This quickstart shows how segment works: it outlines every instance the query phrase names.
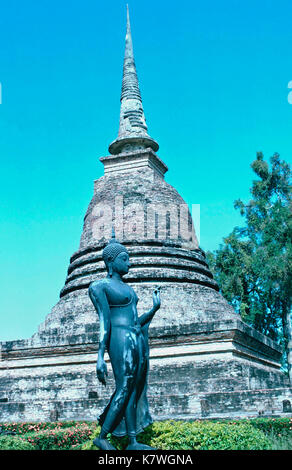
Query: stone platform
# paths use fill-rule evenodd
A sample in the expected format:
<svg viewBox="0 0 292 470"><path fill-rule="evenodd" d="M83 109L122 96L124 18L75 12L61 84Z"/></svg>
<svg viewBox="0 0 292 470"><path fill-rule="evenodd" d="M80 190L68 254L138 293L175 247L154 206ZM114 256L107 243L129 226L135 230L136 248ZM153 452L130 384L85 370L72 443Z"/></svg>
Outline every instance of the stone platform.
<svg viewBox="0 0 292 470"><path fill-rule="evenodd" d="M168 329L157 327L150 330L150 366L148 394L150 409L154 419L232 418L266 416L291 416L292 392L287 379L279 369L279 360L281 352L276 344L235 318L232 320L188 325L183 328L174 326ZM108 358L109 378L106 388L99 384L95 376L95 366L98 346L96 342L29 349L21 349L12 343L2 343L0 412L1 421L22 421L77 420L95 420L107 402L114 388L114 383Z"/></svg>

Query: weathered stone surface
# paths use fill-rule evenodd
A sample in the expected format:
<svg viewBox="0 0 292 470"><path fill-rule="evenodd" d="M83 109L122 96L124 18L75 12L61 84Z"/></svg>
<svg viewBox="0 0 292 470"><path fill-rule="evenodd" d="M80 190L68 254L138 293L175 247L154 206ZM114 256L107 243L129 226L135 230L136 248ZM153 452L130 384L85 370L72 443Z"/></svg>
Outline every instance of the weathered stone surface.
<svg viewBox="0 0 292 470"><path fill-rule="evenodd" d="M173 418L232 417L289 415L289 405L292 401L292 392L277 365L270 362L251 360L251 356L238 354L237 342L233 341L229 333L229 339L215 338L208 341L200 341L197 335L189 345L183 338L178 338L174 344L167 343L162 336L160 343L155 337L155 344L151 343L151 354L148 397L154 419ZM114 382L108 357L109 378L106 388L99 384L95 376L96 350L82 346L56 351L49 356L42 350L38 356L16 357L12 355L9 360L2 361L0 370L1 384L5 383L5 389L1 390L0 401L1 421L68 419L95 419L103 408L114 388Z"/></svg>

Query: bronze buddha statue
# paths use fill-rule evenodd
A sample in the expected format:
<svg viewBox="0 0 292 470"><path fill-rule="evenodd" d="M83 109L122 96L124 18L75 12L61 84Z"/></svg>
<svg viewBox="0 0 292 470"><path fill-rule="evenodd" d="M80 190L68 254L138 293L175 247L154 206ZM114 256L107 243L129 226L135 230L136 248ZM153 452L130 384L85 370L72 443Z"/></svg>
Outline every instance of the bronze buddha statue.
<svg viewBox="0 0 292 470"><path fill-rule="evenodd" d="M106 278L91 283L89 287L89 295L99 316L100 326L98 355L96 369L97 377L102 384L106 385L107 368L104 358L105 351L108 351L114 375L116 388L106 408L98 419L101 426L101 431L99 437L93 440L94 444L102 450L116 450L107 439L108 433L118 436L129 435L129 444L126 450L147 450L152 448L137 442L136 435L152 422L149 411L146 392L149 363L148 330L151 321L155 313L160 307L160 298L159 287L153 291L153 308L138 318L137 309L138 297L132 287L122 281L122 276L128 273L130 267L129 254L125 246L117 241L113 232L112 238L103 250L103 257L108 273Z"/></svg>

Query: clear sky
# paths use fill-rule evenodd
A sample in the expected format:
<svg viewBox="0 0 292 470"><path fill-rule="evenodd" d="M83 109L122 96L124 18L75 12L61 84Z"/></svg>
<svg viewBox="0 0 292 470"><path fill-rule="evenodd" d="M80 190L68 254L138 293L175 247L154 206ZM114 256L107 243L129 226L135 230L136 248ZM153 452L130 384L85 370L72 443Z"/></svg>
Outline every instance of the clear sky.
<svg viewBox="0 0 292 470"><path fill-rule="evenodd" d="M65 279L70 256L78 249L84 215L93 193L93 181L103 175L103 167L97 158L108 154L108 145L117 137L126 19L126 1L73 0L11 0L2 4L0 18L0 81L2 85L2 103L0 107L0 146L1 168L0 203L0 281L1 285L0 308L1 323L0 340L26 338L32 335L56 302ZM254 178L250 165L258 150L267 158L277 151L285 161L291 161L292 147L292 106L288 101L288 84L292 79L292 27L292 0L216 0L171 2L164 0L128 0L137 69L149 134L160 143L159 155L168 166L167 181L174 186L188 203L201 205L201 248L214 251L235 226L243 222L232 206L236 198L249 199L249 189Z"/></svg>

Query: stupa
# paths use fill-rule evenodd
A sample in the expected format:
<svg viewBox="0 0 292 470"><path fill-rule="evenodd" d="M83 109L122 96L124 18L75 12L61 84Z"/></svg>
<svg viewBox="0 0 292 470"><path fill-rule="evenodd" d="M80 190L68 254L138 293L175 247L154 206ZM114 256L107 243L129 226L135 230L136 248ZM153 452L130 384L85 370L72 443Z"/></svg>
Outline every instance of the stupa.
<svg viewBox="0 0 292 470"><path fill-rule="evenodd" d="M129 14L127 10L127 29L121 98L120 121L118 137L109 147L110 156L99 158L104 167L104 176L95 181L93 197L86 212L79 248L71 257L67 277L58 302L31 338L1 343L0 379L0 421L95 420L111 395L114 382L110 374L106 389L99 384L95 374L98 345L98 317L88 296L88 286L94 280L105 277L106 271L101 255L114 227L116 236L127 248L130 254L131 266L125 280L133 286L139 297L138 308L140 315L151 307L153 287L161 287L161 307L150 327L150 371L148 381L148 398L153 419L178 418L206 418L291 415L292 394L288 379L280 369L281 349L277 344L244 323L222 296L207 264L204 252L199 248L189 209L181 196L164 178L168 169L165 163L157 156L158 144L148 133L134 59Z"/></svg>

